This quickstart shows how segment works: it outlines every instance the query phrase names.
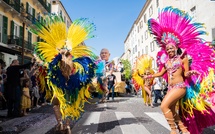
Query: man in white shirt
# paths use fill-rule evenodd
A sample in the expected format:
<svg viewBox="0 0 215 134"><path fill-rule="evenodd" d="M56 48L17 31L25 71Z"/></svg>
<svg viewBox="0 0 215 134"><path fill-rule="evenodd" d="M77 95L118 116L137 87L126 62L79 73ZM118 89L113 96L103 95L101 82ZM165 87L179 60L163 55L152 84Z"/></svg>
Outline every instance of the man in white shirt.
<svg viewBox="0 0 215 134"><path fill-rule="evenodd" d="M161 95L162 85L163 87L162 82L162 78L160 77L158 77L154 79L153 84L155 97L154 102L154 104L156 104L158 99L160 99L161 103L163 99L162 93Z"/></svg>

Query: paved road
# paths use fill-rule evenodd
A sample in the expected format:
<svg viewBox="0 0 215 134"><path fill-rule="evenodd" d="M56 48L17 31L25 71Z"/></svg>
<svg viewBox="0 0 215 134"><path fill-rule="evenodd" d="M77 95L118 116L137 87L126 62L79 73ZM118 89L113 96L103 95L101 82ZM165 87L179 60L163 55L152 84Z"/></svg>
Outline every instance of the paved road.
<svg viewBox="0 0 215 134"><path fill-rule="evenodd" d="M141 98L137 97L116 97L114 101L111 100L106 103L98 104L87 104L85 108L85 112L80 120L71 123L72 131L73 134L168 134L170 129L160 110L159 106L154 108L144 106ZM1 123L0 122L0 126L4 129L1 133L19 134L17 133L26 134L51 134L56 133L54 128L57 123L54 117L51 105L47 105L40 108L34 110L28 115L24 117L17 118L11 119L4 119L7 120ZM215 126L204 130L203 134L215 134ZM4 113L3 111L0 111L0 115Z"/></svg>

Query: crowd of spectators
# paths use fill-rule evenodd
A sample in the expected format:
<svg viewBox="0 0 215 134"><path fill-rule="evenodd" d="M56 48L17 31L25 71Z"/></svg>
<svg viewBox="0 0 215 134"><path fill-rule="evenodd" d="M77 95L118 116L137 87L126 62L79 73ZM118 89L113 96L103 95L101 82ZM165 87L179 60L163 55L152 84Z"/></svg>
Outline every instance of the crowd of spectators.
<svg viewBox="0 0 215 134"><path fill-rule="evenodd" d="M31 62L21 65L20 65L18 60L13 60L11 64L6 68L5 62L1 60L0 61L0 109L2 110L6 110L7 108L7 117L19 117L25 115L33 108L37 108L44 103L45 98L42 92L41 94L38 85L38 76L37 78L39 71L38 72L39 67L32 58Z"/></svg>

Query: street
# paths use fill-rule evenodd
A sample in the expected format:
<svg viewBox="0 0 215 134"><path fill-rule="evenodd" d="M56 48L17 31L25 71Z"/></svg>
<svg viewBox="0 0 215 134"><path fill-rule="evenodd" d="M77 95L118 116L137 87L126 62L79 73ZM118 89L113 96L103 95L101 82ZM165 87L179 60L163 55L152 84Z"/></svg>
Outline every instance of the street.
<svg viewBox="0 0 215 134"><path fill-rule="evenodd" d="M153 108L144 106L142 98L139 96L126 96L122 97L116 97L114 101L110 100L106 103L96 104L97 99L91 99L92 104L86 104L85 109L82 118L75 122L71 122L72 133L75 134L137 134L167 134L171 131L158 105ZM16 118L10 119L4 118L4 113L6 116L6 111L0 111L1 119L2 121L0 125L3 129L0 133L3 134L51 134L55 133L55 126L57 123L55 119L51 105L46 105L39 108L31 110L27 116ZM215 133L215 126L213 126L204 130L203 134L211 134Z"/></svg>

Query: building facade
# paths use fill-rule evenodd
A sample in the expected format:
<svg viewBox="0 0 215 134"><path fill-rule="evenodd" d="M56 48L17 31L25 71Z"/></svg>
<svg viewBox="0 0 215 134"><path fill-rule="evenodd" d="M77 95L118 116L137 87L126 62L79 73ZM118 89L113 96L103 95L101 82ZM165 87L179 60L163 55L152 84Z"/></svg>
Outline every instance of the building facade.
<svg viewBox="0 0 215 134"><path fill-rule="evenodd" d="M211 42L215 39L215 24L213 20L214 17L215 19L215 1L213 0L182 0L184 1L176 0L147 0L137 18L134 22L124 42L124 54L126 58L130 61L131 65L134 65L135 62L138 57L143 54L147 54L153 57L154 58L153 67L154 68L156 68L156 57L157 53L160 49L154 40L152 34L151 36L148 30L147 21L151 18L158 18L158 14L161 9L165 7L170 6L176 7L187 12L193 17L193 21L196 22L204 23L206 29L203 29L209 34L201 37L206 41Z"/></svg>
<svg viewBox="0 0 215 134"><path fill-rule="evenodd" d="M0 0L0 59L4 60L5 61L7 66L11 65L10 64L13 59L17 59L21 62L19 63L24 63L30 60L33 55L33 50L34 46L33 43L41 40L29 30L29 26L30 26L37 21L39 22L43 22L44 20L44 16L51 13L51 5L50 0Z"/></svg>
<svg viewBox="0 0 215 134"><path fill-rule="evenodd" d="M205 29L208 34L208 35L201 36L206 40L206 41L211 42L214 40L215 40L215 25L214 21L215 15L215 1L213 0L183 0L185 1L181 2L180 1L181 9L187 12L193 17L193 21L195 22L204 23Z"/></svg>
<svg viewBox="0 0 215 134"><path fill-rule="evenodd" d="M59 15L61 15L65 22L67 27L67 31L72 22L72 20L64 7L61 1L59 0L52 0L52 4L51 13Z"/></svg>
<svg viewBox="0 0 215 134"><path fill-rule="evenodd" d="M138 57L144 54L150 55L154 59L153 64L153 68L156 68L156 55L159 50L159 48L154 40L152 35L149 33L147 24L149 19L152 18L158 18L158 11L164 7L171 5L175 7L179 7L181 5L180 4L179 0L167 0L169 1L163 0L147 0L141 11L138 16L133 25L124 42L124 51L125 55L129 58L126 58L130 61L131 65L134 65L135 62Z"/></svg>

